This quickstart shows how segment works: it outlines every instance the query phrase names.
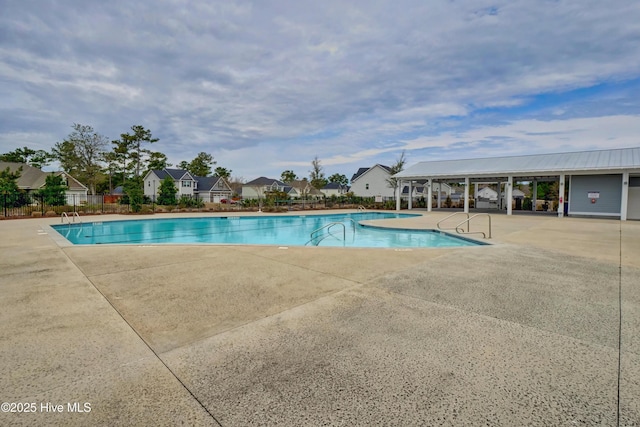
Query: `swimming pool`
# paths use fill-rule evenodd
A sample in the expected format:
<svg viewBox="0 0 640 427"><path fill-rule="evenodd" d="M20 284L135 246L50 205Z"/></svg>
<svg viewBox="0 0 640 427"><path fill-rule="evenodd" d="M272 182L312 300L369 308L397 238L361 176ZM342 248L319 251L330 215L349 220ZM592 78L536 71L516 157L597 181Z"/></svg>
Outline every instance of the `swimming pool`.
<svg viewBox="0 0 640 427"><path fill-rule="evenodd" d="M394 248L472 246L483 244L472 240L433 230L392 229L373 226L362 226L360 221L381 219L413 217L418 215L375 212L319 215L247 216L232 216L111 221L54 225L53 228L71 243L83 245L100 244L191 244L196 243L207 244L249 244L291 246L385 247Z"/></svg>

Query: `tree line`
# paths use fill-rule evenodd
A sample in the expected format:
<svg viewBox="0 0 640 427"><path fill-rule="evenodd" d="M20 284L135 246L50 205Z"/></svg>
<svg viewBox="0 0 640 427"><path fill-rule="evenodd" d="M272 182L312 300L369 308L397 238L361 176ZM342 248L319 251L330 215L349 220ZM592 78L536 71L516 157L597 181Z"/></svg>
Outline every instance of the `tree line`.
<svg viewBox="0 0 640 427"><path fill-rule="evenodd" d="M26 146L0 155L0 161L20 163L27 164L40 169L57 161L63 170L88 187L89 194L99 194L112 193L115 186L122 186L125 193L130 199L137 200L143 198L143 178L149 170L163 170L172 166L165 154L150 148L160 139L153 137L151 131L140 125L133 125L128 132L121 134L119 139L110 141L107 137L95 131L92 126L73 123L71 133L61 142L56 142L50 151L32 149ZM232 170L222 167L212 169L217 163L211 153L201 152L191 161L182 160L176 167L188 171L194 176L205 177L216 174L230 184ZM330 182L336 182L347 186L348 180L345 175L334 174L326 178L320 161L317 156L312 160L309 175L309 183L314 187L320 189ZM6 194L19 192L16 183L20 176L21 170L12 172L8 169L0 172L0 190ZM288 183L299 180L298 176L291 170L284 170L281 175L282 182ZM51 177L50 187L60 187L61 183Z"/></svg>
<svg viewBox="0 0 640 427"><path fill-rule="evenodd" d="M0 155L0 161L24 163L40 169L55 161L59 162L61 169L74 177L87 186L90 194L112 193L114 186L125 185L141 180L149 170L168 168L172 166L164 153L151 150L151 145L160 139L153 137L150 130L138 125L132 126L129 132L121 134L119 139L109 142L108 138L95 131L90 125L72 124L73 131L63 141L55 143L51 151L35 150L25 147ZM189 162L183 161L177 166L199 176L211 176L213 167L216 163L211 154L202 152ZM230 177L231 171L225 168L219 167L214 170L216 174L226 179Z"/></svg>

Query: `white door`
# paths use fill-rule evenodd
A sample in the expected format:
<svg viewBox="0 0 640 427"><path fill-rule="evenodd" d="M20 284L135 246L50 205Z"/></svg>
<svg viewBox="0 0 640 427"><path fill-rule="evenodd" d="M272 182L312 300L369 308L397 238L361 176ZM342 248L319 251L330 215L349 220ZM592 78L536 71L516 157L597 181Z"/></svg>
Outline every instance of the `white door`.
<svg viewBox="0 0 640 427"><path fill-rule="evenodd" d="M629 187L627 211L627 219L631 219L640 220L640 187L632 186L634 187Z"/></svg>

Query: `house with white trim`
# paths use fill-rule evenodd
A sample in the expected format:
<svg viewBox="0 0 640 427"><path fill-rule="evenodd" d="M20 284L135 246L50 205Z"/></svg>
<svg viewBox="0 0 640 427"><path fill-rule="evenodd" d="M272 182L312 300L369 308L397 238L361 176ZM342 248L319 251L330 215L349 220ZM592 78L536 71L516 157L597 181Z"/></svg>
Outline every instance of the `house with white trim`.
<svg viewBox="0 0 640 427"><path fill-rule="evenodd" d="M475 199L482 199L490 201L497 201L498 199L498 195L497 191L496 191L491 188L487 186L480 188L477 189L476 195Z"/></svg>
<svg viewBox="0 0 640 427"><path fill-rule="evenodd" d="M16 173L21 167L20 176L17 181L18 188L28 193L34 193L44 188L46 181L46 177L49 175L61 176L64 184L67 186L65 193L67 205L73 205L87 202L88 188L71 175L64 171L46 172L27 164L10 162L0 162L0 170L5 170L8 168L11 173Z"/></svg>
<svg viewBox="0 0 640 427"><path fill-rule="evenodd" d="M287 187L290 187L286 191L289 196L293 198L320 199L324 196L322 192L311 185L309 181L305 179L301 180L296 180L286 183Z"/></svg>
<svg viewBox="0 0 640 427"><path fill-rule="evenodd" d="M339 197L345 195L349 190L349 186L345 185L335 182L330 182L320 190L324 195L325 197L329 197L334 196Z"/></svg>
<svg viewBox="0 0 640 427"><path fill-rule="evenodd" d="M220 203L222 199L232 199L233 191L224 178L217 175L214 175L210 177L196 177L196 193L199 199L205 202Z"/></svg>
<svg viewBox="0 0 640 427"><path fill-rule="evenodd" d="M290 191L291 187L281 181L265 177L259 177L242 185L242 199L249 199L264 198L267 193L278 191L287 193Z"/></svg>
<svg viewBox="0 0 640 427"><path fill-rule="evenodd" d="M390 186L388 180L391 176L391 171L390 167L383 165L377 164L369 168L363 167L358 169L351 179L351 186L350 191L355 195L361 197L375 197L381 199L382 201L395 199L394 194L395 189Z"/></svg>
<svg viewBox="0 0 640 427"><path fill-rule="evenodd" d="M211 177L201 177L195 176L186 170L180 169L164 169L162 170L152 170L147 173L144 178L144 195L151 198L158 197L161 184L164 179L169 177L173 180L177 191L176 196L178 199L182 196L197 197L205 202L219 202L224 198L231 198L233 193L231 189L224 179L215 175Z"/></svg>
<svg viewBox="0 0 640 427"><path fill-rule="evenodd" d="M196 180L194 176L186 170L178 169L165 169L161 170L152 170L147 173L144 178L144 195L151 198L158 195L160 186L163 180L168 177L172 177L177 190L176 197L178 198L183 195L192 196L194 195L196 186Z"/></svg>
<svg viewBox="0 0 640 427"><path fill-rule="evenodd" d="M447 196L455 197L454 196L455 193L450 185L445 183L435 182L432 185L432 194L435 200L440 189L441 195L445 200ZM427 183L416 182L411 185L411 189L413 200L416 200L422 197L428 200L428 188ZM409 185L403 185L402 194L402 199L407 201L409 190Z"/></svg>

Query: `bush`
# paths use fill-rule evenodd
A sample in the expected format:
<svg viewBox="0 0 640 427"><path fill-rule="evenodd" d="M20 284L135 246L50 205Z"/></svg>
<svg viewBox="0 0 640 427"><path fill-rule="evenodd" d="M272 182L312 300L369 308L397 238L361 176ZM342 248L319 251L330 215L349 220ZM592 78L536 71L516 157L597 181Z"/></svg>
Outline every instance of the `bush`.
<svg viewBox="0 0 640 427"><path fill-rule="evenodd" d="M172 206L176 204L176 197L177 189L175 186L172 178L168 176L162 181L159 189L159 193L157 203L163 205L170 205Z"/></svg>
<svg viewBox="0 0 640 427"><path fill-rule="evenodd" d="M142 179L138 176L127 181L124 186L124 191L128 197L130 206L132 211L136 213L142 209L142 205L144 201L144 195Z"/></svg>
<svg viewBox="0 0 640 427"><path fill-rule="evenodd" d="M199 199L194 197L190 197L186 195L182 195L178 201L178 207L182 209L191 208L200 208L204 207L204 203L203 201Z"/></svg>

